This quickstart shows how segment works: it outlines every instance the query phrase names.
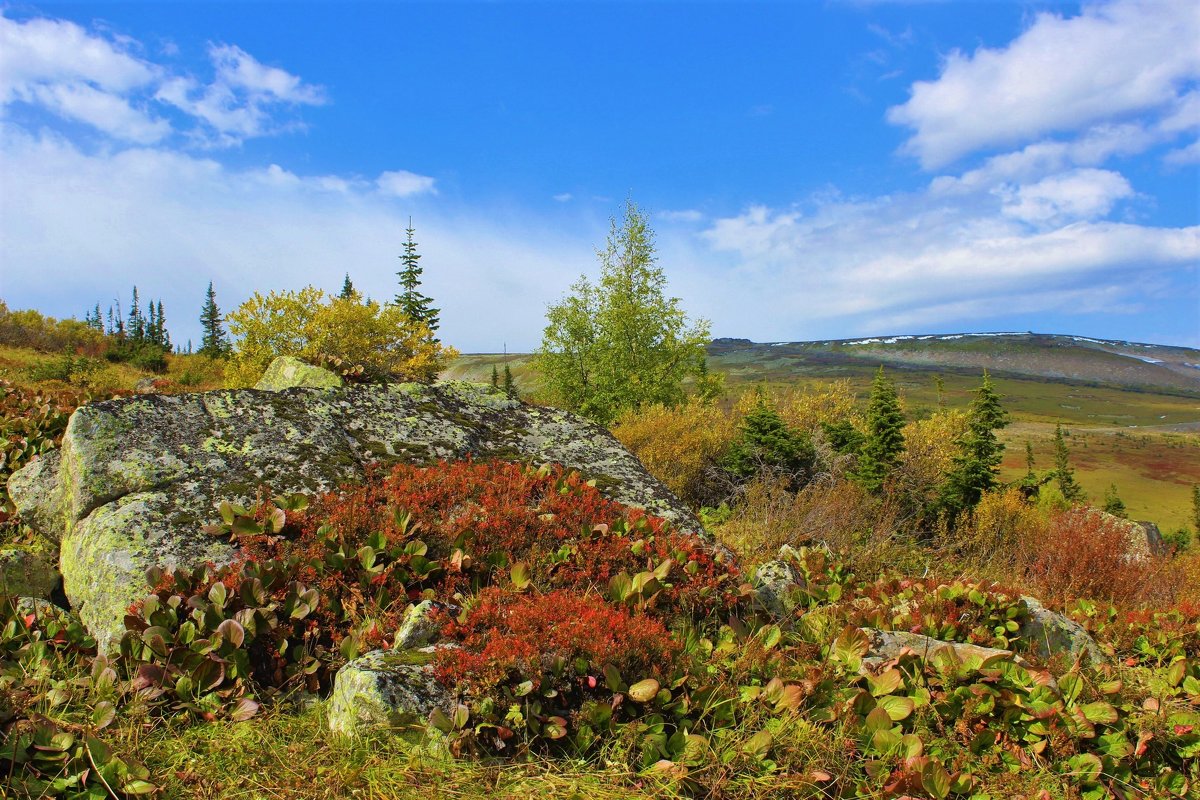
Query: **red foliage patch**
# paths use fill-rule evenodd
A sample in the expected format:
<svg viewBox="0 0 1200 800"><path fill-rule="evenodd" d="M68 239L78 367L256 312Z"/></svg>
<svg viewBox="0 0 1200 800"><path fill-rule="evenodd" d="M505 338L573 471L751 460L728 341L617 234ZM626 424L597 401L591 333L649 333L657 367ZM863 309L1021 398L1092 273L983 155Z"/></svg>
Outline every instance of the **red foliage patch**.
<svg viewBox="0 0 1200 800"><path fill-rule="evenodd" d="M610 605L596 595L559 590L544 594L523 594L494 588L481 591L478 602L467 614L465 621L447 624L443 635L461 644L461 649L439 650L435 664L435 676L445 685L465 688L480 695L502 684L531 680L536 690L546 681L558 677L567 685L587 672L597 673L609 664L623 675L645 677L666 675L679 649L660 620Z"/></svg>

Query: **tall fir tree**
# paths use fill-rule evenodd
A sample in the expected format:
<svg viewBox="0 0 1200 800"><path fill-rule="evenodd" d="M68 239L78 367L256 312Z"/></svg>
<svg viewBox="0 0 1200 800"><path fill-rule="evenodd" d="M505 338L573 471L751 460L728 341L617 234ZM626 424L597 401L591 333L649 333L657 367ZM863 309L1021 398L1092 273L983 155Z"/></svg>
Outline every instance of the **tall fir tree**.
<svg viewBox="0 0 1200 800"><path fill-rule="evenodd" d="M1008 424L1010 418L1000 403L1000 398L985 369L982 382L969 409L967 430L959 441L959 450L942 490L942 504L944 509L952 514L975 507L984 492L997 486L998 469L1003 457L1004 446L995 432Z"/></svg>
<svg viewBox="0 0 1200 800"><path fill-rule="evenodd" d="M859 452L859 458L856 476L859 483L870 492L878 491L897 464L905 448L903 429L905 422L894 383L885 373L881 365L873 381L867 413L868 432Z"/></svg>
<svg viewBox="0 0 1200 800"><path fill-rule="evenodd" d="M139 343L145 340L146 334L146 321L141 310L140 305L137 287L135 285L132 290L131 304L128 316L127 325L129 335L132 340Z"/></svg>
<svg viewBox="0 0 1200 800"><path fill-rule="evenodd" d="M500 389L500 383L499 374L497 366L493 364L491 375L491 387L494 389Z"/></svg>
<svg viewBox="0 0 1200 800"><path fill-rule="evenodd" d="M169 333L165 325L165 315L162 301L160 299L157 304L157 343L165 349L169 351L172 345Z"/></svg>
<svg viewBox="0 0 1200 800"><path fill-rule="evenodd" d="M341 299L356 299L359 295L353 284L347 271L345 275L344 282L338 297Z"/></svg>
<svg viewBox="0 0 1200 800"><path fill-rule="evenodd" d="M213 358L219 358L228 355L231 348L223 326L223 319L215 300L215 293L210 280L200 319L203 331L201 345L197 352Z"/></svg>
<svg viewBox="0 0 1200 800"><path fill-rule="evenodd" d="M157 316L157 311L153 298L148 302L147 309L147 319L145 325L145 341L157 345L159 342Z"/></svg>
<svg viewBox="0 0 1200 800"><path fill-rule="evenodd" d="M420 293L421 277L423 269L418 263L420 258L414 238L415 231L410 217L403 253L400 257L403 267L397 274L402 292L396 295L394 302L409 318L425 324L432 332L436 332L439 326L440 309L432 307L432 299Z"/></svg>
<svg viewBox="0 0 1200 800"><path fill-rule="evenodd" d="M1070 464L1070 454L1061 423L1056 425L1054 442L1055 452L1055 478L1064 499L1071 503L1078 503L1084 501L1086 497L1081 487L1075 479L1074 471Z"/></svg>

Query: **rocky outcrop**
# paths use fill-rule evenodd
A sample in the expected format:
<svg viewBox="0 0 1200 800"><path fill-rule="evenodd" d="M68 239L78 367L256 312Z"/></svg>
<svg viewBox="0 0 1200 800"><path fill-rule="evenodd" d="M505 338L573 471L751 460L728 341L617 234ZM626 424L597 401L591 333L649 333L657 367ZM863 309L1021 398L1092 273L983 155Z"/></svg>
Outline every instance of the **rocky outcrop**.
<svg viewBox="0 0 1200 800"><path fill-rule="evenodd" d="M251 502L262 485L274 492L321 493L362 478L370 463L426 463L468 457L562 464L592 478L607 496L673 520L682 529L700 533L700 524L688 510L603 428L563 411L525 405L478 384L445 383L431 386L415 384L359 385L338 389L234 390L176 395L149 395L88 404L72 414L58 457L40 458L11 477L9 488L22 519L60 543L59 564L66 596L104 650L120 636L125 609L145 594L145 569L227 562L236 553L230 544L200 533L201 526L214 520L220 501Z"/></svg>
<svg viewBox="0 0 1200 800"><path fill-rule="evenodd" d="M434 677L431 664L434 647L417 650L376 650L348 663L338 671L328 705L328 723L334 732L351 735L377 729L391 729L424 724L435 708L449 714L453 703L452 695Z"/></svg>

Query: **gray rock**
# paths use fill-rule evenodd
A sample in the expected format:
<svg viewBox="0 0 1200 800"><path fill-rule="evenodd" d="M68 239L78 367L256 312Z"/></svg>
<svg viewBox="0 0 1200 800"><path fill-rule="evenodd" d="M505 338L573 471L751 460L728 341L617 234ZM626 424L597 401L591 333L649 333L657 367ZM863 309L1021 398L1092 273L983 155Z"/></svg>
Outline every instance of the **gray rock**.
<svg viewBox="0 0 1200 800"><path fill-rule="evenodd" d="M431 386L417 384L361 385L338 389L226 390L192 394L138 396L88 404L71 415L58 458L40 458L11 477L10 491L20 514L49 538L61 542L60 569L67 598L104 651L120 639L126 607L145 595L145 569L228 562L236 553L231 545L199 532L203 525L215 520L221 500L250 503L261 485L282 492L322 493L362 478L368 463L430 463L467 457L562 464L594 479L606 496L672 520L682 530L703 535L699 522L668 489L648 474L634 456L601 427L566 412L525 405L480 385L450 382Z"/></svg>
<svg viewBox="0 0 1200 800"><path fill-rule="evenodd" d="M1161 532L1156 523L1149 521L1138 521L1134 523L1141 529L1142 536L1141 540L1149 554L1157 556L1165 555L1167 552L1167 547L1163 539Z"/></svg>
<svg viewBox="0 0 1200 800"><path fill-rule="evenodd" d="M1027 645L1031 653L1043 659L1065 652L1074 660L1080 660L1089 665L1100 663L1104 659L1099 646L1081 625L1044 607L1035 597L1022 596L1029 610L1029 618L1018 631L1018 635Z"/></svg>
<svg viewBox="0 0 1200 800"><path fill-rule="evenodd" d="M344 384L343 378L327 369L313 365L291 356L282 356L273 360L254 388L260 390L279 391L291 388L313 388L324 389L341 388Z"/></svg>
<svg viewBox="0 0 1200 800"><path fill-rule="evenodd" d="M443 622L435 616L433 612L457 613L457 609L447 604L431 600L424 600L419 603L410 605L406 610L394 640L394 647L398 650L407 650L427 646L438 640Z"/></svg>
<svg viewBox="0 0 1200 800"><path fill-rule="evenodd" d="M61 450L55 449L38 456L24 467L11 475L8 481L9 494L19 512L19 519L43 534L58 541L65 523L65 508L62 487L59 481L59 472L61 460Z"/></svg>
<svg viewBox="0 0 1200 800"><path fill-rule="evenodd" d="M869 628L864 628L870 644L866 662L890 660L899 656L906 650L910 650L923 658L929 658L940 649L949 648L962 659L973 657L986 659L999 654L1019 660L1011 651L992 648L967 643L949 642L905 631L887 631Z"/></svg>
<svg viewBox="0 0 1200 800"><path fill-rule="evenodd" d="M135 392L139 394L149 394L158 393L154 378L147 377L138 380L135 385Z"/></svg>
<svg viewBox="0 0 1200 800"><path fill-rule="evenodd" d="M796 593L802 589L804 582L802 577L789 559L781 558L764 563L756 569L752 581L758 603L774 618L781 620L789 616L796 607Z"/></svg>
<svg viewBox="0 0 1200 800"><path fill-rule="evenodd" d="M435 708L449 714L453 704L452 694L434 679L431 662L435 648L425 648L421 650L376 650L348 663L338 671L328 705L328 719L330 727L335 732L352 735L380 729L389 729L425 723Z"/></svg>
<svg viewBox="0 0 1200 800"><path fill-rule="evenodd" d="M56 568L44 555L27 549L14 546L0 549L0 594L12 597L49 598L59 585L60 577Z"/></svg>

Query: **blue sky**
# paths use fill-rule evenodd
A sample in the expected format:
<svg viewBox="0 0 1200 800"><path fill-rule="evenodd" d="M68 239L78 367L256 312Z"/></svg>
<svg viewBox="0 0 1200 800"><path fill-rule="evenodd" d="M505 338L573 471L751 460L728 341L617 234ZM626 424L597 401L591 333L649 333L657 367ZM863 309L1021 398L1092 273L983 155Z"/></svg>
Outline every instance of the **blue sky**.
<svg viewBox="0 0 1200 800"><path fill-rule="evenodd" d="M344 272L376 299L393 295L404 226L412 216L429 293L442 309L443 339L467 352L532 349L539 342L545 311L581 273L596 274L595 252L627 196L650 213L670 288L690 314L710 319L714 335L777 341L909 333L1023 330L1200 346L1200 10L1191 1L1102 3L930 2L435 4L383 3L7 3L0 8L0 296L10 305L68 317L130 293L162 299L175 340L198 339L198 312L209 279L226 311L257 290L340 287Z"/></svg>

